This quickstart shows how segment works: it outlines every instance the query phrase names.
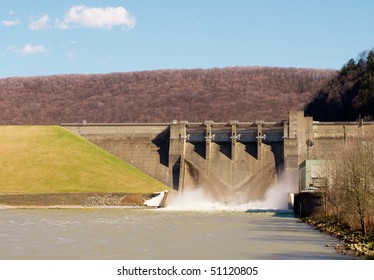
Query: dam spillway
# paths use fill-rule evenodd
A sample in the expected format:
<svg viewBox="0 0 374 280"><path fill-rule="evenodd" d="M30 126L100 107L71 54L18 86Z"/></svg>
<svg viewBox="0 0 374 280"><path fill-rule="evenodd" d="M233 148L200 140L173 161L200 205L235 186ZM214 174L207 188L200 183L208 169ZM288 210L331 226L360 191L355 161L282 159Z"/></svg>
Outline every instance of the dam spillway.
<svg viewBox="0 0 374 280"><path fill-rule="evenodd" d="M182 191L193 189L201 189L217 200L228 204L235 203L241 204L253 200L262 200L268 188L277 183L283 162L283 125L276 123L255 122L251 123L241 123L234 121L227 123L215 123L210 120L203 123L191 123L183 122L171 124L170 132L169 161L173 167L173 187Z"/></svg>
<svg viewBox="0 0 374 280"><path fill-rule="evenodd" d="M285 193L293 193L298 192L298 166L308 156L315 152L314 157L319 157L318 153L325 156L338 150L339 144L352 137L364 134L368 127L374 128L372 124L361 125L357 122L345 123L324 123L314 122L311 117L305 117L303 111L291 111L287 120L279 122L266 122L262 121L244 122L233 121L225 122L206 121L199 123L191 123L187 121L173 121L169 123L135 123L101 124L88 123L72 124L62 124L68 129L76 133L176 190L183 191L194 189L202 190L219 202L241 204L264 199L267 192L271 187L281 182ZM312 149L308 143L315 143Z"/></svg>

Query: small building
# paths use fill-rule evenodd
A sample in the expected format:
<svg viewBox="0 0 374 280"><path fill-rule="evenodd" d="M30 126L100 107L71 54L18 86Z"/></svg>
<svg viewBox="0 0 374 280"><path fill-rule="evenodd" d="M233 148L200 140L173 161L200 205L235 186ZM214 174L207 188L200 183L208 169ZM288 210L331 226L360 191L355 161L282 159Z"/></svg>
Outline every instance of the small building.
<svg viewBox="0 0 374 280"><path fill-rule="evenodd" d="M299 192L303 192L308 191L310 192L323 191L326 186L327 182L328 174L328 161L324 160L304 160L299 166Z"/></svg>

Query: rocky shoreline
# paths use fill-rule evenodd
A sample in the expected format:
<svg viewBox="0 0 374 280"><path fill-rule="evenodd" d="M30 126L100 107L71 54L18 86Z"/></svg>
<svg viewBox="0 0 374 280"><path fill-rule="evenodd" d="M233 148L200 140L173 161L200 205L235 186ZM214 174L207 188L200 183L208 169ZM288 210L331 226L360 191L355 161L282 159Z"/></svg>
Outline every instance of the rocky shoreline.
<svg viewBox="0 0 374 280"><path fill-rule="evenodd" d="M318 230L322 232L326 233L339 239L345 243L333 245L331 244L326 244L327 247L334 246L337 252L343 254L347 254L351 253L360 258L374 260L374 232L369 233L364 237L360 231L352 231L348 226L334 218L328 217L307 217L300 220L307 224L314 226Z"/></svg>
<svg viewBox="0 0 374 280"><path fill-rule="evenodd" d="M144 202L155 196L155 194L137 194L115 193L63 193L59 194L0 194L0 204L1 208L65 208L110 207L144 207Z"/></svg>

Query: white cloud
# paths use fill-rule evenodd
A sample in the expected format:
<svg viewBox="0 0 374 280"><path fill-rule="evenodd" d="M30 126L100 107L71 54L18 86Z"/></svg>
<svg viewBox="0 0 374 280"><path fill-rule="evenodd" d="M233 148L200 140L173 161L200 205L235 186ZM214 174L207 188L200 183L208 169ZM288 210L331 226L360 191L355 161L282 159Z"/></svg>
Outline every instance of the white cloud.
<svg viewBox="0 0 374 280"><path fill-rule="evenodd" d="M28 26L29 28L30 29L35 31L47 28L49 27L48 23L49 21L49 17L46 13L45 15L40 16L37 20L33 21L30 22Z"/></svg>
<svg viewBox="0 0 374 280"><path fill-rule="evenodd" d="M38 44L40 45L35 45L28 43L23 47L22 48L18 48L14 46L8 46L7 49L9 51L23 55L45 54L49 52L49 51L45 46Z"/></svg>
<svg viewBox="0 0 374 280"><path fill-rule="evenodd" d="M19 24L20 24L20 20L18 19L14 19L16 20L5 20L1 21L1 25L3 25L7 27L10 27L15 26Z"/></svg>
<svg viewBox="0 0 374 280"><path fill-rule="evenodd" d="M37 54L43 54L48 52L48 50L45 46L41 45L33 45L28 43L20 50L22 54L28 55Z"/></svg>
<svg viewBox="0 0 374 280"><path fill-rule="evenodd" d="M56 27L61 29L74 28L97 28L110 29L116 26L119 26L127 28L135 28L136 19L124 8L120 7L92 8L81 5L79 6L73 6L65 15L63 20L56 20Z"/></svg>

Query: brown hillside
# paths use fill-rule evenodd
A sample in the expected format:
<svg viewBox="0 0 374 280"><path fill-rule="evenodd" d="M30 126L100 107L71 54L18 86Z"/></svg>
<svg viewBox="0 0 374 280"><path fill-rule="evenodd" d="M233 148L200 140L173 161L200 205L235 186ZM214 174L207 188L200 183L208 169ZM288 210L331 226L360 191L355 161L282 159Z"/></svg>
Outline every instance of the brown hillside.
<svg viewBox="0 0 374 280"><path fill-rule="evenodd" d="M89 75L65 75L0 79L0 124L56 124L66 122L128 122L169 122L174 119L180 120L197 121L209 120L220 121L236 120L245 121L260 119L265 121L286 119L288 110L303 109L317 91L338 72L333 70L257 67L234 67L220 69L166 70Z"/></svg>

